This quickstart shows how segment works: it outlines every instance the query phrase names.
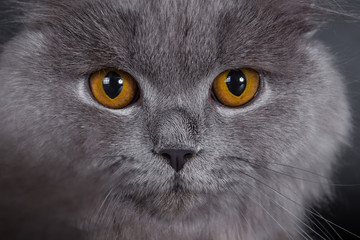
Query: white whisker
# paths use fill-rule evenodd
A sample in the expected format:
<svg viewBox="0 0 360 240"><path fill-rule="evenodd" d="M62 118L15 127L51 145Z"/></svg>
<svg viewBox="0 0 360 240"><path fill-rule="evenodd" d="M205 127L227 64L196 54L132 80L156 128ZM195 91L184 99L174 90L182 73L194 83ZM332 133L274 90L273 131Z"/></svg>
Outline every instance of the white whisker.
<svg viewBox="0 0 360 240"><path fill-rule="evenodd" d="M252 226L245 215L244 215L242 211L240 211L240 215L241 215L251 231L252 233L253 231L253 235L256 236L255 232Z"/></svg>
<svg viewBox="0 0 360 240"><path fill-rule="evenodd" d="M280 171L269 168L255 163L252 163L248 162L249 164L253 165L262 169L268 170L281 175L289 177L295 179L301 180L307 182L319 184L334 186L341 187L360 187L360 184L343 184L327 182L322 182L306 179L288 174ZM330 179L327 180L330 181ZM321 177L323 176L318 176Z"/></svg>
<svg viewBox="0 0 360 240"><path fill-rule="evenodd" d="M305 218L312 224L315 225L315 226L321 233L322 234L328 238L330 237L332 240L335 240L333 236L331 234L327 229L328 228L324 227L322 223L315 218L315 220L313 220L308 216L306 214Z"/></svg>
<svg viewBox="0 0 360 240"><path fill-rule="evenodd" d="M258 205L264 210L267 215L271 217L284 232L284 233L288 233L286 234L288 235L290 239L294 240L294 239L290 233L286 230L284 228L274 217L271 213L267 210L266 209L263 205L249 196L248 196L250 200L254 202L254 203Z"/></svg>
<svg viewBox="0 0 360 240"><path fill-rule="evenodd" d="M241 173L262 184L267 187L274 191L275 193L284 198L301 207L306 211L313 214L313 215L317 216L325 221L330 224L337 227L346 232L350 234L355 237L360 239L360 236L359 236L352 232L340 226L329 220L328 220L319 214L318 214L302 205L294 200L284 195L269 185L258 179L244 172Z"/></svg>
<svg viewBox="0 0 360 240"><path fill-rule="evenodd" d="M327 240L319 234L311 227L302 220L289 210L272 199L271 198L270 196L263 191L260 190L261 193L265 195L270 201L274 203L279 207L286 211L286 212L297 220L309 229L318 236L324 240ZM311 238L299 225L296 221L294 222L297 227L301 232L298 231L299 234L306 239L311 239ZM251 187L253 187L245 181L243 182ZM257 189L258 190L259 192L259 189ZM303 235L305 234L306 236ZM255 177L254 178L255 180ZM301 233L302 232L304 233Z"/></svg>

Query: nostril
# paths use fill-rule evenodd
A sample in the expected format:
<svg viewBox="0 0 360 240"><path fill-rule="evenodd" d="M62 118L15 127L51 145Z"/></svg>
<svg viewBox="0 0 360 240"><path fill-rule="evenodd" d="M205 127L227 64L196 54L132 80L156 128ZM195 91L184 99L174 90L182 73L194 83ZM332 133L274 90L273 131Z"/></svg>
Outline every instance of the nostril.
<svg viewBox="0 0 360 240"><path fill-rule="evenodd" d="M161 155L166 158L170 160L171 158L171 156L170 155L166 153L162 153Z"/></svg>
<svg viewBox="0 0 360 240"><path fill-rule="evenodd" d="M195 156L195 151L191 149L163 149L159 151L159 154L166 158L168 160L168 164L177 172L181 170L184 166L187 161L191 158Z"/></svg>

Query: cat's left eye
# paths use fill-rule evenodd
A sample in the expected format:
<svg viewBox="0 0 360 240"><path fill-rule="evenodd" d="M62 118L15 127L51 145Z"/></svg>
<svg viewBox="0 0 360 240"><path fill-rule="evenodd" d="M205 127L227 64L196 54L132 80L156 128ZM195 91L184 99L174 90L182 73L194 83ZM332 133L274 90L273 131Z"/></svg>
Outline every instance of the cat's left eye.
<svg viewBox="0 0 360 240"><path fill-rule="evenodd" d="M90 77L90 88L93 95L98 102L103 105L110 108L117 109L123 108L127 106L134 101L135 101L138 96L138 88L136 82L133 77L129 74L123 71L111 69L105 69L93 73Z"/></svg>
<svg viewBox="0 0 360 240"><path fill-rule="evenodd" d="M228 70L224 72L217 76L213 83L212 91L214 98L224 105L230 107L238 107L243 105L251 101L255 96L258 90L260 83L260 79L259 75L255 70L247 68L238 69Z"/></svg>

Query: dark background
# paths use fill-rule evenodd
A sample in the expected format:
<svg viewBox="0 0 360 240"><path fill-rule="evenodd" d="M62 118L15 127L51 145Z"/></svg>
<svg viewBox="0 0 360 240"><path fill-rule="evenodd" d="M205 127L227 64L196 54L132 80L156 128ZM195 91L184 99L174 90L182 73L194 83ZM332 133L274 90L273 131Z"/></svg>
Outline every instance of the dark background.
<svg viewBox="0 0 360 240"><path fill-rule="evenodd" d="M360 1L353 0L347 4L346 9L357 15L357 19L351 18L338 17L332 22L326 25L316 36L327 44L333 54L336 58L338 66L345 77L348 91L348 98L351 104L353 115L353 122L354 126L352 138L352 147L345 150L340 161L340 166L334 174L334 182L342 184L359 184L359 186L347 187L340 186L335 187L336 195L336 199L328 205L317 208L325 218L360 236L360 150L359 146L360 142L360 50ZM346 232L334 226L334 228L344 240L359 239L360 238ZM328 225L323 220L321 222L331 234L334 239L340 239ZM316 239L323 239L320 236Z"/></svg>
<svg viewBox="0 0 360 240"><path fill-rule="evenodd" d="M360 142L360 101L360 21L353 18L340 17L336 17L335 20L324 26L322 30L315 35L328 45L331 51L336 57L338 66L345 77L348 91L348 97L352 105L354 127L353 134L352 147L344 150L341 160L341 164L334 175L334 182L342 184L360 184L360 150L358 146ZM360 236L360 185L349 187L335 187L336 195L336 199L329 204L314 208L314 211L319 211L325 218ZM356 239L360 239L336 226L330 227L328 223L320 218L313 217L314 223L312 227L319 232L323 232L322 237L316 235L309 232L313 239L342 239L347 240ZM0 45L12 37L19 26L12 21L14 13L7 10L6 1L0 0ZM360 1L354 0L342 6L348 11L360 17ZM320 224L325 227L321 231L316 225L320 226ZM336 230L340 237L333 231Z"/></svg>

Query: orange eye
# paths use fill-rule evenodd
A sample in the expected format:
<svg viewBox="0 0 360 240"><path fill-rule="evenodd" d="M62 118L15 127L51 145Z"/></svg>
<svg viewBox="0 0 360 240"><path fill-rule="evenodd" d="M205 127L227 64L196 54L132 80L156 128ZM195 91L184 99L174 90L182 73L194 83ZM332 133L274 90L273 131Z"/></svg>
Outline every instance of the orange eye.
<svg viewBox="0 0 360 240"><path fill-rule="evenodd" d="M107 107L115 109L119 109L125 107L135 100L138 95L138 88L136 83L132 76L125 72L117 70L111 69L105 69L93 73L90 78L90 87L93 95L99 103Z"/></svg>
<svg viewBox="0 0 360 240"><path fill-rule="evenodd" d="M237 107L243 105L247 103L252 99L253 99L257 92L259 87L260 79L259 75L256 71L251 69L244 68L240 69L228 70L224 72L217 76L213 83L213 93L217 100L223 104L230 107Z"/></svg>

